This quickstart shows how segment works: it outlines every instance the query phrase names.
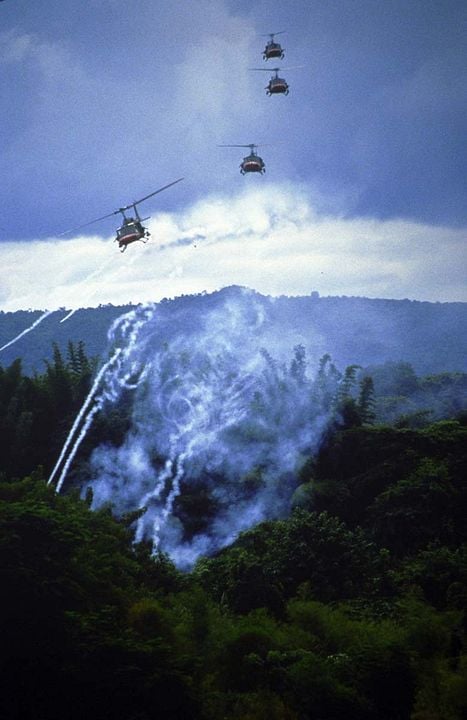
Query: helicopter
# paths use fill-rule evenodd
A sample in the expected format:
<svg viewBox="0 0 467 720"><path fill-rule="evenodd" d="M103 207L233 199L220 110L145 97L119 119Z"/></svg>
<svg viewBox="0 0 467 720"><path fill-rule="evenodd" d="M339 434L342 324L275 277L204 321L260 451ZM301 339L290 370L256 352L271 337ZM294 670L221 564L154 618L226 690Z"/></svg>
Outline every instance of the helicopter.
<svg viewBox="0 0 467 720"><path fill-rule="evenodd" d="M268 60L272 58L277 58L284 59L284 51L279 43L274 42L274 35L281 34L286 31L281 31L279 32L266 34L271 38L267 43L265 48L263 52L263 59Z"/></svg>
<svg viewBox="0 0 467 720"><path fill-rule="evenodd" d="M276 74L272 76L266 88L266 93L270 96L274 94L282 94L289 95L289 86L285 79L279 77L278 73L282 68L277 67L268 69L264 68L250 68L250 70L256 71L260 71L269 72L272 70ZM290 67L284 69L291 70L296 69L304 66L296 66Z"/></svg>
<svg viewBox="0 0 467 720"><path fill-rule="evenodd" d="M254 150L259 146L255 144L247 144L245 145L219 145L219 147L245 147L250 148L250 154L244 158L240 164L240 171L243 176L247 173L258 172L264 175L265 171L265 164L261 157Z"/></svg>
<svg viewBox="0 0 467 720"><path fill-rule="evenodd" d="M120 213L123 218L123 223L116 231L116 236L114 241L118 242L118 246L122 254L130 244L136 241L141 241L145 243L150 236L149 231L141 224L150 217L141 218L136 207L144 201L183 180L185 178L180 178L160 188L140 199L126 206L120 208L108 214L95 219L77 227L59 234L58 237L62 236L68 233L73 232L112 216ZM135 217L127 216L125 213L133 207Z"/></svg>

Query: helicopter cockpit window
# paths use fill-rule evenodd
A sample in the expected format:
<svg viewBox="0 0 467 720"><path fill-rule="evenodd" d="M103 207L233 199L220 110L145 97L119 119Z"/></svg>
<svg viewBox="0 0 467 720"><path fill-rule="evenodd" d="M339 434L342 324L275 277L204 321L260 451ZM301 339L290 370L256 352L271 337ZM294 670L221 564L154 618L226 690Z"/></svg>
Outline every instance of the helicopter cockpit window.
<svg viewBox="0 0 467 720"><path fill-rule="evenodd" d="M126 236L136 231L135 224L132 222L120 227L117 231L117 236L119 237Z"/></svg>

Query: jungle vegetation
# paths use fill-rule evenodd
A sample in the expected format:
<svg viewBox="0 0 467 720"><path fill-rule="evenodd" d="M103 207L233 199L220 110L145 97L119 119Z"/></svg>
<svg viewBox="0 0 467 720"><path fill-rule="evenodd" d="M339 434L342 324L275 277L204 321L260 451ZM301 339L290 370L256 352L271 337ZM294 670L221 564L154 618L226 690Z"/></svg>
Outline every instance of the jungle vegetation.
<svg viewBox="0 0 467 720"><path fill-rule="evenodd" d="M407 363L392 363L362 370L350 365L339 377L339 392L330 397L336 411L318 452L304 461L290 502L290 516L258 524L212 558L201 558L191 573L180 573L167 556L133 540L135 513L116 519L109 508L93 511L75 488L60 496L45 483L73 418L87 394L97 362L87 358L83 344L70 344L66 355L56 346L43 374L24 376L19 359L0 371L0 425L2 437L0 496L1 677L0 716L6 720L153 720L465 720L467 716L467 432L465 411L458 401L465 389L465 376L456 372L419 378ZM111 415L98 421L91 442L110 435L117 443L127 422L125 399ZM79 458L84 464L89 449L84 442ZM332 359L325 357L320 369L332 367Z"/></svg>

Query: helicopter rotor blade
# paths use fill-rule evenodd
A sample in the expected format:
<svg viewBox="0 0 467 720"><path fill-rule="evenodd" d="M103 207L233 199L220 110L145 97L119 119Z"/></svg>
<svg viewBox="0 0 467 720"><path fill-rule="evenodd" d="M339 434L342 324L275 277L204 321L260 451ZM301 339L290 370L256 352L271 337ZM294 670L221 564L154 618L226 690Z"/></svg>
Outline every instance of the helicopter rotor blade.
<svg viewBox="0 0 467 720"><path fill-rule="evenodd" d="M262 36L271 37L271 38L278 34L282 34L286 32L287 31L277 31L279 32L269 33L263 33Z"/></svg>
<svg viewBox="0 0 467 720"><path fill-rule="evenodd" d="M184 178L182 177L160 188L138 200L126 206L121 208L115 212L120 212L131 208L139 204L149 198L165 190L183 180Z"/></svg>
<svg viewBox="0 0 467 720"><path fill-rule="evenodd" d="M143 201L159 193L184 179L185 178L181 178L177 180L162 187L137 201L126 206L120 208L112 212L100 217L65 231L55 236L60 237L67 234L77 231L95 223L123 212L129 209L134 207Z"/></svg>
<svg viewBox="0 0 467 720"><path fill-rule="evenodd" d="M249 148L253 147L257 148L262 147L270 147L279 145L283 145L286 141L279 140L272 143L260 143L238 144L220 144L216 147L238 147Z"/></svg>
<svg viewBox="0 0 467 720"><path fill-rule="evenodd" d="M67 230L56 235L56 237L60 237L64 235L68 234L72 232L75 232L90 225L110 217L119 213L119 210L113 212L95 219L76 227Z"/></svg>
<svg viewBox="0 0 467 720"><path fill-rule="evenodd" d="M281 67L259 68L247 68L251 71L275 72L298 69L306 67L303 65L301 66L291 66Z"/></svg>

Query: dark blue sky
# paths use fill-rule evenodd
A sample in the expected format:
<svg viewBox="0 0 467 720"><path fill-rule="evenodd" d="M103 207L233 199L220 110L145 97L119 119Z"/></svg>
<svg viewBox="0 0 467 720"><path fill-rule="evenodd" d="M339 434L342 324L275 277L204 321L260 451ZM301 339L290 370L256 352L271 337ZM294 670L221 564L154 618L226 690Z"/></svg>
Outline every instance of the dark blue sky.
<svg viewBox="0 0 467 720"><path fill-rule="evenodd" d="M48 0L47 4L9 0L1 7L0 28L1 115L2 239L44 236L91 218L184 174L185 186L160 199L162 206L171 208L214 191L230 192L239 186L237 151L218 151L217 143L261 142L273 145L262 150L270 180L306 182L325 196L327 204L351 214L382 218L399 217L459 226L467 222L466 143L466 3L449 0L329 0L325 2L198 2L102 0L77 4L74 0ZM286 30L279 38L287 51L283 66L305 65L288 73L290 97L266 97L264 87L268 74L249 73L247 67L262 65L263 32Z"/></svg>

